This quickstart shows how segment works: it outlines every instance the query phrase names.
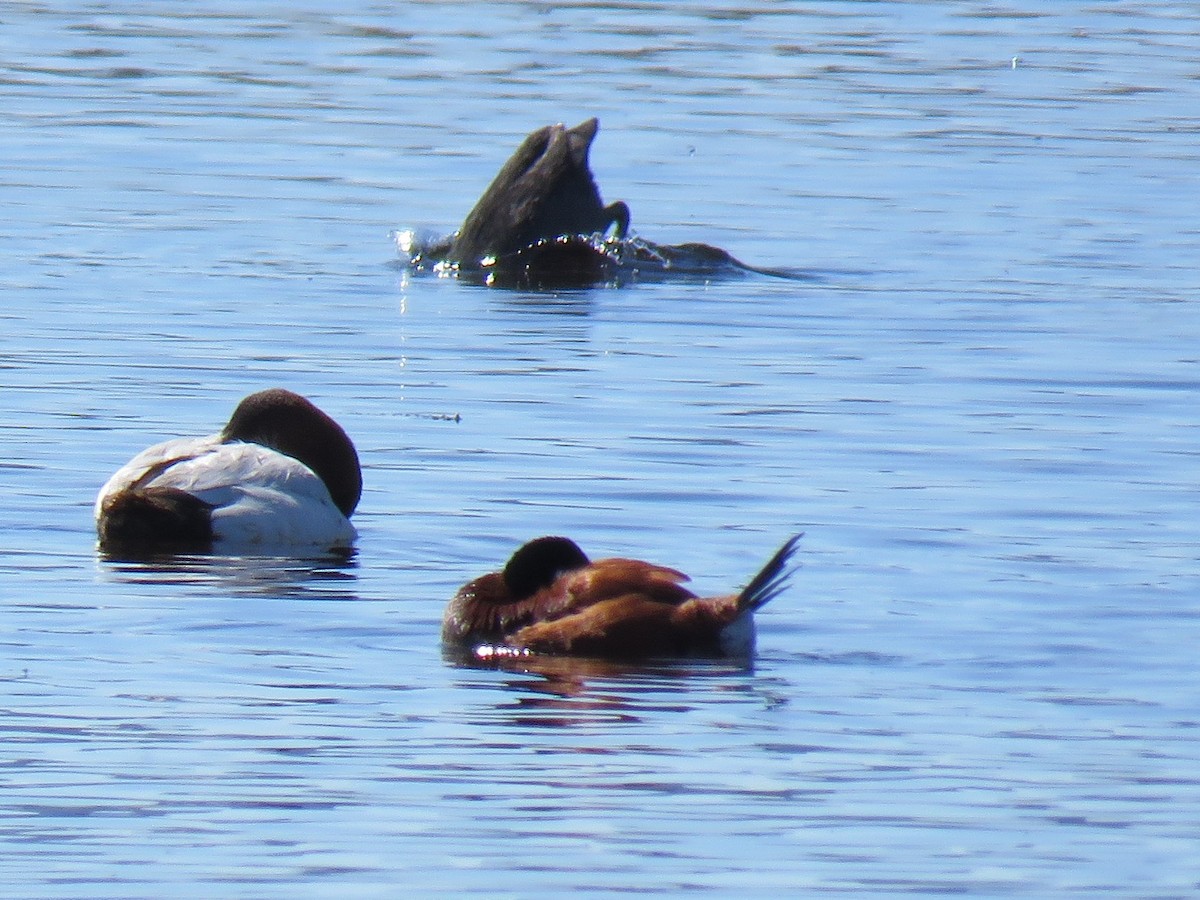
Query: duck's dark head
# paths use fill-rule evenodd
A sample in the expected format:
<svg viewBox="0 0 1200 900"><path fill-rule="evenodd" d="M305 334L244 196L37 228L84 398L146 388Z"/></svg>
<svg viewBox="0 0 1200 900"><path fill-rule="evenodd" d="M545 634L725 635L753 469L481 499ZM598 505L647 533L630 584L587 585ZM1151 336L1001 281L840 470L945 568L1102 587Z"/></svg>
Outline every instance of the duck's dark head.
<svg viewBox="0 0 1200 900"><path fill-rule="evenodd" d="M314 471L324 482L335 504L347 517L353 512L361 496L362 482L359 460L353 443L338 423L301 395L279 387L255 393L242 400L220 434L224 442L240 441L265 446L298 460Z"/></svg>
<svg viewBox="0 0 1200 900"><path fill-rule="evenodd" d="M573 541L564 537L549 536L538 538L526 543L515 552L502 571L503 580L513 600L521 600L554 583L561 575L588 565L590 560Z"/></svg>

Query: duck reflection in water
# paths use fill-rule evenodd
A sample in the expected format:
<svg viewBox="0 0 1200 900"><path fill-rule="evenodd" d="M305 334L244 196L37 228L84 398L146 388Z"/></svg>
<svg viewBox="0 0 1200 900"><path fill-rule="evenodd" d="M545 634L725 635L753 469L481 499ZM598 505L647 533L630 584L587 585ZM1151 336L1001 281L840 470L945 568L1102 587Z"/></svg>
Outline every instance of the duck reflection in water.
<svg viewBox="0 0 1200 900"><path fill-rule="evenodd" d="M156 585L168 588L201 587L206 590L213 587L235 597L325 601L355 601L359 599L357 553L350 549L314 555L253 555L103 552L99 560L99 570L103 579L126 584Z"/></svg>
<svg viewBox="0 0 1200 900"><path fill-rule="evenodd" d="M616 722L637 722L655 714L688 711L713 700L713 691L725 702L731 692L771 705L779 702L770 686L755 678L752 658L675 659L671 660L621 660L532 654L479 657L467 649L449 646L443 649L447 662L465 670L496 672L495 678L467 678L465 686L493 693L500 702L487 702L479 713L484 726L500 721L521 727L566 728Z"/></svg>
<svg viewBox="0 0 1200 900"><path fill-rule="evenodd" d="M605 205L590 168L589 152L600 125L594 117L570 129L559 123L532 131L502 168L453 236L426 241L410 231L396 233L397 244L416 271L429 269L494 286L547 288L581 286L645 277L727 275L754 271L718 248L703 244L658 245L629 235L630 210L622 200Z"/></svg>

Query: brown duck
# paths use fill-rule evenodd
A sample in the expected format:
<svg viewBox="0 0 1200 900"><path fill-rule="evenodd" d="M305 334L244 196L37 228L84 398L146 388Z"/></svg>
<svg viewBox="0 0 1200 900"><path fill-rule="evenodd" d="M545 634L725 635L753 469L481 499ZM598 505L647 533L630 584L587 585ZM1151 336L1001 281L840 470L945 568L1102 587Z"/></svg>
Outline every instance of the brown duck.
<svg viewBox="0 0 1200 900"><path fill-rule="evenodd" d="M701 598L684 586L689 577L674 569L634 559L614 558L591 561L573 541L563 537L540 537L519 547L501 571L485 574L462 587L445 610L442 639L449 644L468 647L480 655L561 654L601 657L747 656L754 650L754 612L783 591L792 572L791 561L801 534L788 540L738 594Z"/></svg>

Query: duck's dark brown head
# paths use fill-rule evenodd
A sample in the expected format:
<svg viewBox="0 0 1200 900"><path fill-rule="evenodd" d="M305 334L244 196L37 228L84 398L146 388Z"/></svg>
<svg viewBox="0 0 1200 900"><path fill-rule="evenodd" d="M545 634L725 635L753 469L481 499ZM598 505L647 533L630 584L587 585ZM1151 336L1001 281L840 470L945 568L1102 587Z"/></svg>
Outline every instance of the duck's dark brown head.
<svg viewBox="0 0 1200 900"><path fill-rule="evenodd" d="M242 400L221 433L222 440L227 442L240 441L265 446L298 460L314 471L324 482L334 503L348 517L356 507L362 492L361 468L354 445L340 425L303 396L280 387L252 394Z"/></svg>
<svg viewBox="0 0 1200 900"><path fill-rule="evenodd" d="M502 571L503 580L513 601L522 600L553 584L561 575L589 565L589 559L573 541L564 537L548 536L538 538L526 543L515 552Z"/></svg>

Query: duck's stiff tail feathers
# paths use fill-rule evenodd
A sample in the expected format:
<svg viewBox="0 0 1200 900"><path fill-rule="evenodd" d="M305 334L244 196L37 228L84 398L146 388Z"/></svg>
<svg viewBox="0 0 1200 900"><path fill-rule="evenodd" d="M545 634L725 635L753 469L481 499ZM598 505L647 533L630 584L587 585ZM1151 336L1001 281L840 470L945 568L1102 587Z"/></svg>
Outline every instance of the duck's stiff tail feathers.
<svg viewBox="0 0 1200 900"><path fill-rule="evenodd" d="M776 597L786 588L787 582L796 567L789 564L804 533L800 533L790 538L772 557L737 596L737 607L740 612L754 612Z"/></svg>

